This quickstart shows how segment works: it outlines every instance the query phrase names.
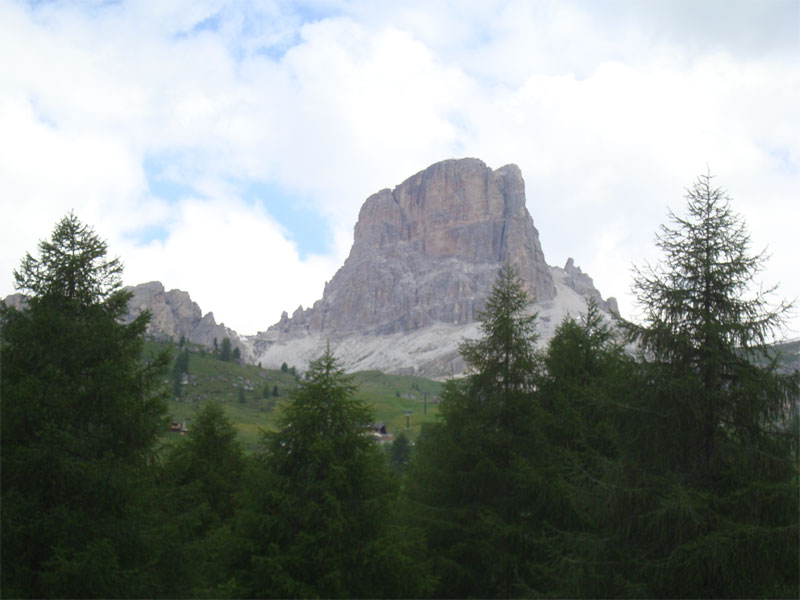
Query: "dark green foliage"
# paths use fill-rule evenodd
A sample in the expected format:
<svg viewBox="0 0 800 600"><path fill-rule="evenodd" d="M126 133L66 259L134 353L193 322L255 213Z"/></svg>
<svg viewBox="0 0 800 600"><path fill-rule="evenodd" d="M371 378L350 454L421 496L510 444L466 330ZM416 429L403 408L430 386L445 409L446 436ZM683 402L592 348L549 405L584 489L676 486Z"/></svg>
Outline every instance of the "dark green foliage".
<svg viewBox="0 0 800 600"><path fill-rule="evenodd" d="M283 362L280 368L283 373L287 373L288 371L288 367L287 363Z"/></svg>
<svg viewBox="0 0 800 600"><path fill-rule="evenodd" d="M230 338L224 337L222 341L219 358L223 361L227 362L232 359L232 346Z"/></svg>
<svg viewBox="0 0 800 600"><path fill-rule="evenodd" d="M542 409L542 434L546 440L540 468L549 490L548 506L544 512L540 541L546 559L539 566L542 590L548 597L617 597L642 595L643 591L628 579L623 541L619 526L620 517L627 518L628 514L617 514L621 478L620 474L619 425L624 413L635 397L637 380L635 366L603 319L595 302L590 300L587 312L579 322L569 317L559 325L548 346L544 359L546 370L539 392Z"/></svg>
<svg viewBox="0 0 800 600"><path fill-rule="evenodd" d="M219 405L210 401L202 408L193 421L185 440L171 451L168 461L172 480L179 485L199 484L198 497L208 505L214 518L227 519L233 515L234 498L244 466L243 452L236 438L236 430Z"/></svg>
<svg viewBox="0 0 800 600"><path fill-rule="evenodd" d="M411 458L412 448L411 443L403 431L396 438L392 444L389 451L389 465L398 473L402 473L410 462Z"/></svg>
<svg viewBox="0 0 800 600"><path fill-rule="evenodd" d="M188 348L184 347L182 351L179 352L174 363L172 372L173 382L173 398L179 398L182 396L183 377L189 373L189 353Z"/></svg>
<svg viewBox="0 0 800 600"><path fill-rule="evenodd" d="M798 434L785 428L792 396L798 393L798 377L781 374L765 343L781 324L787 305L769 306L765 292L748 295L764 256L749 254L749 240L743 221L732 212L723 191L712 187L710 176L701 176L688 193L688 215L684 218L669 214L675 228L663 227L657 243L664 253L664 264L638 272L634 287L646 312L646 325L630 329L642 348L642 367L645 382L638 409L629 413L627 467L637 492L628 499L640 506L640 516L628 523L631 542L648 561L641 563L639 576L649 584L648 593L659 596L748 597L779 595L798 597L798 469L793 454Z"/></svg>
<svg viewBox="0 0 800 600"><path fill-rule="evenodd" d="M310 365L310 378L293 391L284 410L281 431L264 434L264 450L255 469L249 474L242 507L238 514L236 532L240 539L234 554L235 575L239 594L248 597L371 597L416 595L419 591L418 567L402 549L413 544L399 535L393 516L394 483L380 451L365 429L372 417L367 407L353 398L354 386L327 351L323 357Z"/></svg>
<svg viewBox="0 0 800 600"><path fill-rule="evenodd" d="M164 397L160 382L168 366L168 356L162 354L149 364L140 363L142 337L149 315L144 314L128 325L119 324L130 295L121 289L119 260L106 260L106 244L72 214L59 221L50 240L39 243L40 258L27 255L15 277L18 288L30 294L25 311L2 308L2 587L4 596L112 597L153 595L159 586L156 573L143 574L150 561L158 562L159 551L151 544L152 522L141 513L147 501L147 468L157 436L166 427Z"/></svg>
<svg viewBox="0 0 800 600"><path fill-rule="evenodd" d="M176 358L174 368L175 371L182 374L189 374L189 352L188 348L183 348L183 350L179 352Z"/></svg>
<svg viewBox="0 0 800 600"><path fill-rule="evenodd" d="M236 439L236 431L219 404L208 402L199 412L185 438L168 452L162 473L163 483L160 491L167 524L173 528L177 541L170 540L174 560L172 577L184 584L177 595L185 596L191 589L192 595L230 597L232 592L225 587L227 580L220 556L230 539L228 527L234 515L235 497L241 482L245 461L242 449Z"/></svg>
<svg viewBox="0 0 800 600"><path fill-rule="evenodd" d="M274 397L278 397L279 395L279 389L277 384L274 384L272 390L272 396Z"/></svg>
<svg viewBox="0 0 800 600"><path fill-rule="evenodd" d="M243 404L246 403L246 398L245 393L243 388L239 387L237 390L237 398L238 402Z"/></svg>
<svg viewBox="0 0 800 600"><path fill-rule="evenodd" d="M234 361L239 362L241 359L241 353L239 347L237 346L238 347L234 347L232 351L231 356Z"/></svg>
<svg viewBox="0 0 800 600"><path fill-rule="evenodd" d="M262 399L266 399L270 398L271 394L271 389L269 385L270 384L265 384L265 385L262 391Z"/></svg>
<svg viewBox="0 0 800 600"><path fill-rule="evenodd" d="M539 363L534 350L534 315L526 314L528 299L514 270L506 265L501 271L481 317L482 339L462 344L461 351L471 371L464 380L448 382L441 397L442 423L426 428L408 484L412 498L419 504L418 518L424 523L440 580L437 596L468 597L504 597L535 593L535 574L530 567L537 554L533 532L541 518L541 475L536 466L540 436L535 432L536 423L535 384L540 374Z"/></svg>

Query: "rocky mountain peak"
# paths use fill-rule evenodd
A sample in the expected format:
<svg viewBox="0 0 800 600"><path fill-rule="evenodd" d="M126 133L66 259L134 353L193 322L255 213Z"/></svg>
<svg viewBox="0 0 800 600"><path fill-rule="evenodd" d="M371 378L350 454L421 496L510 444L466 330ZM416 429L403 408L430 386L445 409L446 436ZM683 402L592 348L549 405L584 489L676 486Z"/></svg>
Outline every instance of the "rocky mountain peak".
<svg viewBox="0 0 800 600"><path fill-rule="evenodd" d="M517 165L508 165L494 171L478 159L468 158L437 163L409 178L392 190L384 189L369 197L362 207L354 232L354 241L349 257L325 288L322 299L306 310L297 310L290 319L285 315L270 331L277 335L336 334L356 331L382 334L412 331L436 322L457 324L474 321L501 265L508 261L517 268L531 296L544 300L553 299L555 287L540 245L537 231L525 206L524 181Z"/></svg>
<svg viewBox="0 0 800 600"><path fill-rule="evenodd" d="M198 304L192 301L188 292L175 289L166 292L162 282L154 281L125 288L133 294L128 305L128 313L124 318L124 322L130 322L145 310L151 311L151 318L145 333L155 339L166 340L172 339L176 341L183 337L188 341L211 348L215 339L220 343L224 337L229 337L233 345L240 348L243 357L252 358L249 346L241 341L236 332L216 322L212 312L203 314Z"/></svg>
<svg viewBox="0 0 800 600"><path fill-rule="evenodd" d="M601 309L614 315L619 315L617 300L613 297L604 300L598 290L597 290L591 277L583 272L580 267L576 266L574 260L570 256L562 270L552 266L552 270L562 271L564 275L564 283L570 288L585 298L593 298Z"/></svg>
<svg viewBox="0 0 800 600"><path fill-rule="evenodd" d="M322 298L311 307L283 313L278 323L251 339L255 360L274 367L285 361L302 366L319 355L328 343L349 370L373 369L438 377L461 373L464 366L457 349L461 339L479 336L477 317L496 280L500 267L507 262L516 267L539 316L536 326L546 341L566 314L577 316L586 309L587 296L595 297L602 309L609 311L613 299L604 302L590 279L570 260L564 269L547 266L536 229L526 206L525 185L519 168L512 164L493 170L480 160L471 158L439 162L412 176L394 188L380 190L365 200L354 229L354 243L344 264L325 287Z"/></svg>

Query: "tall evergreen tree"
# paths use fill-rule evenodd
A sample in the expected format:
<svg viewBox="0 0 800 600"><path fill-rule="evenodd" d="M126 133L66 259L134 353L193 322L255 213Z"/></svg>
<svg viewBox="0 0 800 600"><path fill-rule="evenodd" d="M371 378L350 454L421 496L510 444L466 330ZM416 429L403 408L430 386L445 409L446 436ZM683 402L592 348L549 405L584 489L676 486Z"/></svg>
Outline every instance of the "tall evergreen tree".
<svg viewBox="0 0 800 600"><path fill-rule="evenodd" d="M420 442L416 460L408 483L411 496L420 506L419 516L425 525L440 580L437 596L507 597L534 593L536 584L530 565L536 553L532 533L541 517L539 496L543 485L536 463L540 436L536 433L537 409L534 392L540 369L535 349L535 315L527 314L528 298L514 269L506 264L502 269L481 316L482 339L462 343L460 350L470 369L467 378L447 381L440 403L441 422L428 428Z"/></svg>
<svg viewBox="0 0 800 600"><path fill-rule="evenodd" d="M624 545L619 532L615 510L620 476L619 426L625 409L636 395L636 370L611 325L604 320L596 302L590 298L586 314L578 321L569 316L558 327L548 345L544 359L546 370L539 392L544 415L542 434L547 440L542 468L552 490L544 515L541 541L547 558L539 568L544 594L549 597L610 597L641 596L644 591L631 581L625 567Z"/></svg>
<svg viewBox="0 0 800 600"><path fill-rule="evenodd" d="M420 568L403 549L403 536L395 536L396 528L392 515L394 494L393 481L382 453L366 430L373 417L367 405L353 397L355 387L329 350L319 360L311 363L308 379L293 390L285 407L279 431L264 433L264 451L259 460L259 467L249 475L237 521L237 532L242 538L235 576L240 594L250 597L356 597L415 596L420 590L416 574Z"/></svg>
<svg viewBox="0 0 800 600"><path fill-rule="evenodd" d="M659 596L750 597L773 595L798 597L798 469L790 448L797 443L797 433L786 428L791 398L798 393L798 377L781 374L767 344L781 325L788 305L770 306L768 292L752 292L753 283L764 262L763 254L751 254L745 224L731 209L725 193L712 185L711 175L703 175L687 193L687 217L670 216L673 226L664 226L656 241L665 258L658 266L637 271L634 288L645 311L645 324L630 328L642 351L641 361L646 384L637 410L630 412L627 461L633 492L629 502L642 508L628 523L632 539L638 546L640 577L650 586L649 593Z"/></svg>
<svg viewBox="0 0 800 600"><path fill-rule="evenodd" d="M56 225L51 240L39 242L39 258L27 254L15 276L17 288L29 294L27 307L22 311L2 307L2 456L2 582L3 596L113 597L151 595L155 592L147 565L158 560L156 550L145 541L151 532L139 516L142 483L158 434L165 429L165 395L161 381L169 360L165 354L148 363L142 363L142 338L149 316L146 312L127 325L120 323L131 294L121 289L119 259L107 260L105 243L71 213Z"/></svg>

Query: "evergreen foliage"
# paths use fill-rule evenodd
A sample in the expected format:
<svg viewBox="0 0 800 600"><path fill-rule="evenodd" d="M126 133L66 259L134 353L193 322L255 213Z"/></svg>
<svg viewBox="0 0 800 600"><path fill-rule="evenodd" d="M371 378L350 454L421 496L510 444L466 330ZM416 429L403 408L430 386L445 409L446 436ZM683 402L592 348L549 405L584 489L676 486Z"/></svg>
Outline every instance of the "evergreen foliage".
<svg viewBox="0 0 800 600"><path fill-rule="evenodd" d="M404 432L400 432L392 444L389 451L389 465L400 475L410 463L412 451L411 443Z"/></svg>
<svg viewBox="0 0 800 600"><path fill-rule="evenodd" d="M289 403L285 406L281 431L264 433L264 452L259 458L258 467L249 474L236 524L236 534L241 537L234 559L234 571L239 594L248 597L362 597L411 596L420 593L415 574L419 569L401 549L410 543L395 534L393 481L381 452L366 431L372 416L367 406L353 398L354 386L328 350L318 361L311 363L309 379L292 392Z"/></svg>
<svg viewBox="0 0 800 600"><path fill-rule="evenodd" d="M2 307L2 588L4 597L115 597L152 595L158 588L153 571L145 573L147 564L157 563L160 552L151 542L152 520L142 513L149 465L157 435L166 428L164 395L160 381L169 363L166 354L145 365L140 361L142 337L149 315L144 313L128 325L121 324L130 294L121 289L119 259L107 260L105 243L71 213L56 225L50 241L40 241L38 259L27 254L15 276L17 287L30 295L25 311Z"/></svg>
<svg viewBox="0 0 800 600"><path fill-rule="evenodd" d="M232 359L232 346L231 341L229 337L225 337L222 341L220 349L220 360L227 362Z"/></svg>
<svg viewBox="0 0 800 600"><path fill-rule="evenodd" d="M440 582L435 595L454 597L505 597L535 593L535 577L530 567L537 550L534 546L532 532L541 518L538 486L543 482L536 466L539 436L536 432L535 384L540 375L540 364L535 352L534 316L525 313L529 300L513 267L504 266L481 315L482 339L461 344L461 353L471 370L465 380L448 380L440 404L442 422L426 429L426 434L420 441L414 468L408 481L411 496L419 505L418 517L425 526Z"/></svg>
<svg viewBox="0 0 800 600"><path fill-rule="evenodd" d="M557 328L544 357L546 372L541 384L540 395L543 411L542 432L546 440L545 452L546 460L540 462L544 477L549 483L550 492L548 506L544 513L541 541L546 559L539 567L542 589L547 597L611 597L642 596L643 590L631 581L626 571L625 548L619 527L620 517L627 518L626 506L620 514L616 513L621 480L619 430L623 415L635 398L637 386L636 368L608 323L604 321L595 301L590 298L587 313L578 321L568 316Z"/></svg>
<svg viewBox="0 0 800 600"><path fill-rule="evenodd" d="M218 403L208 402L200 411L192 422L191 429L184 442L173 448L167 462L170 466L170 476L177 485L198 484L197 496L201 501L194 504L206 503L210 515L216 519L225 520L233 516L234 508L234 499L244 467L244 458L243 451L237 440L236 430Z"/></svg>
<svg viewBox="0 0 800 600"><path fill-rule="evenodd" d="M682 596L727 597L798 596L798 469L792 450L797 446L797 433L786 428L792 398L798 394L798 376L781 374L766 344L781 325L788 305L769 306L768 291L751 292L755 277L763 265L764 255L749 253L749 237L742 220L732 212L726 193L712 186L711 175L703 175L687 193L687 217L670 214L672 227L664 226L656 242L665 255L663 264L637 271L634 286L647 318L643 326L629 328L642 349L643 388L638 409L628 414L626 466L634 491L627 500L639 506L639 515L627 523L631 543L645 560L638 565L639 577L648 584L648 594L665 597Z"/></svg>

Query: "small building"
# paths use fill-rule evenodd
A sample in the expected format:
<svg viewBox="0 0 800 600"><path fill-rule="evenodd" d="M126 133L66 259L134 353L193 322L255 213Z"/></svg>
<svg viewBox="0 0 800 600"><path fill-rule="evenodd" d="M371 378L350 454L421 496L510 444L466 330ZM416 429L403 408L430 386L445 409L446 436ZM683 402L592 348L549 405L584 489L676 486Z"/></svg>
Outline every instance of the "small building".
<svg viewBox="0 0 800 600"><path fill-rule="evenodd" d="M374 424L369 425L369 431L373 436L379 444L394 443L394 435L387 432L386 426L384 422L372 423Z"/></svg>
<svg viewBox="0 0 800 600"><path fill-rule="evenodd" d="M170 433L176 433L182 435L186 434L188 430L183 423L177 422L172 422L170 426Z"/></svg>

